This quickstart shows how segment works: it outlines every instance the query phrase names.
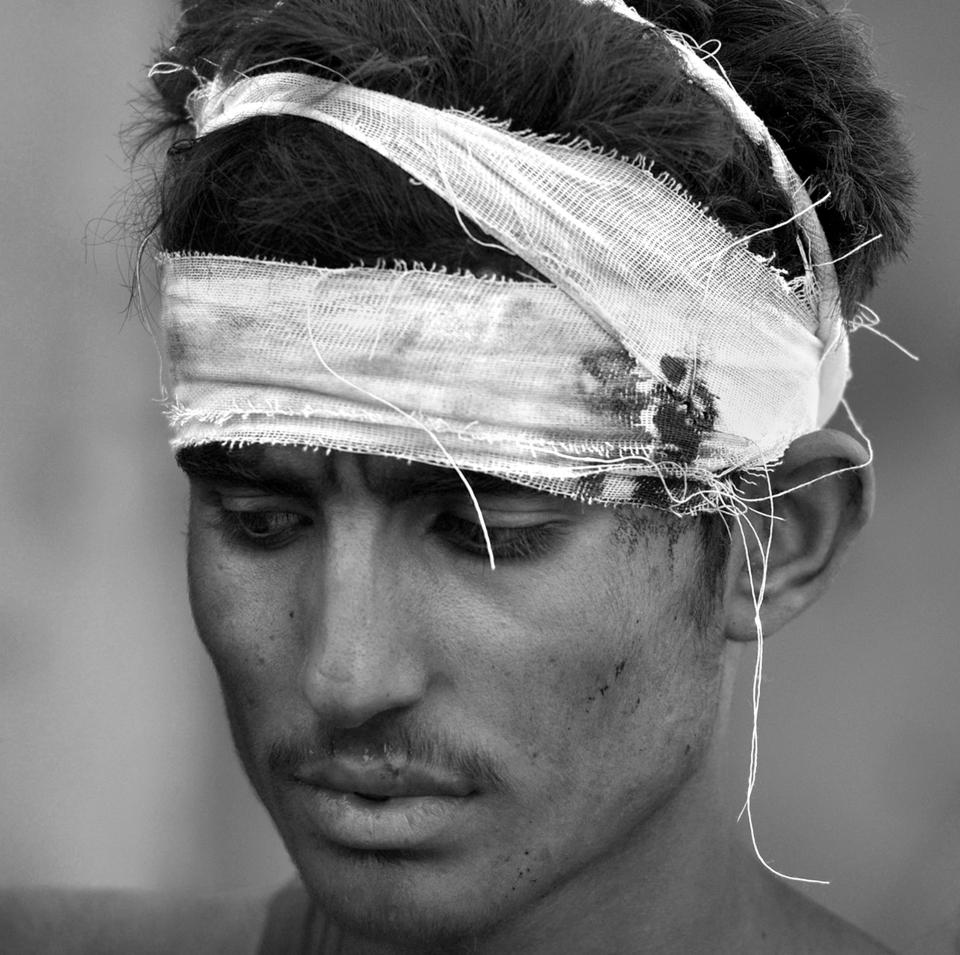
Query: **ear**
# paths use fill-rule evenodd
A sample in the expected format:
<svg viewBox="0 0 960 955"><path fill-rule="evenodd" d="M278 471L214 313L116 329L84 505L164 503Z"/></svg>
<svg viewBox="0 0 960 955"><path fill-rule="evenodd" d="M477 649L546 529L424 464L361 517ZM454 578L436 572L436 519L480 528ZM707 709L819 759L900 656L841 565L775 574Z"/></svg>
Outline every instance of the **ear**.
<svg viewBox="0 0 960 955"><path fill-rule="evenodd" d="M800 437L788 448L780 465L770 474L773 491L773 532L760 615L765 637L772 634L818 598L826 590L848 548L872 512L875 491L873 470L866 449L851 436L832 430L822 430ZM770 532L770 501L764 501L765 484L755 480L743 486L747 497L758 499L752 505L757 511L739 519L754 526L755 536L745 522L742 527L747 540L746 549L739 528L731 522L734 541L727 569L725 597L726 638L741 641L756 639L755 609L749 571L752 566L755 585L759 587L762 576L762 559L757 537L765 546Z"/></svg>

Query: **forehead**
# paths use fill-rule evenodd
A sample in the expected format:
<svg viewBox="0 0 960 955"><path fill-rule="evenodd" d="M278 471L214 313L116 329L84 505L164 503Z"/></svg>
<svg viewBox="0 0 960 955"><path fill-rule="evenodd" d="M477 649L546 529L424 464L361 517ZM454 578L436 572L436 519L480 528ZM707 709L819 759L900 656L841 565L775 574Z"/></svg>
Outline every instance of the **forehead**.
<svg viewBox="0 0 960 955"><path fill-rule="evenodd" d="M180 450L177 455L178 465L194 480L231 484L251 484L289 493L331 494L345 489L358 487L388 503L398 503L413 498L465 492L465 480L475 493L550 499L551 495L517 484L502 477L474 471L462 471L375 455L271 445L254 444L235 447L219 444L207 444Z"/></svg>

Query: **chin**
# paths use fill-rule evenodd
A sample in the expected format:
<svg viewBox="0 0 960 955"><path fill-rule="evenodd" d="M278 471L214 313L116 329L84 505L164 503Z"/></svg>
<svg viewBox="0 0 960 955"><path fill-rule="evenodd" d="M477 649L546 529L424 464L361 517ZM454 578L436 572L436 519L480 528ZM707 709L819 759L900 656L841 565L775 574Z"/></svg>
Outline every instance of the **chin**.
<svg viewBox="0 0 960 955"><path fill-rule="evenodd" d="M369 940L405 945L416 951L447 950L455 944L487 934L502 921L504 914L503 900L486 896L483 887L477 884L475 869L465 865L463 875L459 876L436 858L418 858L405 853L336 850L316 854L310 861L295 858L304 884L326 918L336 923L341 929Z"/></svg>

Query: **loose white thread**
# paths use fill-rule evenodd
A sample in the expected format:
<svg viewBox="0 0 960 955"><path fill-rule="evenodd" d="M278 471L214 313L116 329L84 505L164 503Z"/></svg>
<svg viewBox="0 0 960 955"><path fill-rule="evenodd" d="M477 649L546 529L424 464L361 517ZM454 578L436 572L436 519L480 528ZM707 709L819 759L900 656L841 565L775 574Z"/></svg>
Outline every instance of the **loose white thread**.
<svg viewBox="0 0 960 955"><path fill-rule="evenodd" d="M386 406L406 419L425 432L432 441L436 444L464 485L478 518L489 560L491 570L495 570L496 566L491 539L478 500L467 478L453 457L432 430L410 413L403 410L388 400L375 394L347 379L332 369L322 355L314 337L312 323L308 323L308 332L312 348L316 357L326 372L345 385Z"/></svg>
<svg viewBox="0 0 960 955"><path fill-rule="evenodd" d="M759 532L745 515L736 514L737 524L743 542L754 610L754 621L757 637L757 650L752 689L752 725L750 759L745 803L738 817L738 821L746 814L754 853L759 862L771 873L786 880L809 884L829 885L829 881L792 876L778 870L768 863L759 849L752 813L752 796L756 784L759 756L758 733L758 722L760 694L762 684L764 640L761 612L766 587L774 525L774 498L768 467L763 467L769 495L764 499L769 503L769 525L765 543L761 539ZM757 583L744 524L748 527L760 551L762 566L759 587Z"/></svg>
<svg viewBox="0 0 960 955"><path fill-rule="evenodd" d="M764 468L768 494L763 497L741 499L743 504L761 502L769 504L769 528L765 545L755 527L745 515L736 514L738 528L743 542L755 613L754 620L757 636L757 652L752 691L752 730L746 801L738 817L738 821L746 814L754 852L760 863L772 873L787 880L809 884L830 885L829 881L791 876L781 872L770 865L759 850L752 813L752 795L756 784L759 754L758 737L758 723L760 692L762 683L764 642L761 609L765 593L775 519L774 502L777 498L839 475L867 468L874 460L874 447L843 397L840 402L857 434L867 447L868 455L865 462L834 470L774 495L768 467ZM744 524L748 527L760 551L762 562L762 571L758 588L756 581Z"/></svg>
<svg viewBox="0 0 960 955"><path fill-rule="evenodd" d="M885 340L908 358L914 361L920 360L918 356L907 349L891 337L879 330L880 316L871 308L860 302L858 306L859 311L851 327L851 331L856 331L862 328Z"/></svg>
<svg viewBox="0 0 960 955"><path fill-rule="evenodd" d="M446 170L442 163L437 163L436 168L437 173L442 182L446 194L444 198L452 210L462 230L472 242L482 247L491 249L512 256L516 254L499 243L485 241L473 235L467 225L461 213L457 200L457 195L454 191L446 174Z"/></svg>
<svg viewBox="0 0 960 955"><path fill-rule="evenodd" d="M883 234L879 233L840 256L831 260L816 263L818 267L833 266L852 257L867 247L883 238Z"/></svg>
<svg viewBox="0 0 960 955"><path fill-rule="evenodd" d="M805 217L831 198L831 194L827 193L817 200L813 200L805 207L797 211L787 219L774 225L762 228L734 240L717 254L715 261L719 260L735 248L747 244L758 236L779 230ZM832 263L818 262L814 264L818 267L826 266Z"/></svg>
<svg viewBox="0 0 960 955"><path fill-rule="evenodd" d="M741 503L749 504L772 501L819 483L830 478L852 472L858 471L868 467L874 463L874 449L872 443L855 417L848 403L845 398L841 398L840 403L858 436L864 443L868 452L866 460L862 463L845 466L815 477L805 482L790 487L774 494L770 488L770 494L756 498L741 497Z"/></svg>

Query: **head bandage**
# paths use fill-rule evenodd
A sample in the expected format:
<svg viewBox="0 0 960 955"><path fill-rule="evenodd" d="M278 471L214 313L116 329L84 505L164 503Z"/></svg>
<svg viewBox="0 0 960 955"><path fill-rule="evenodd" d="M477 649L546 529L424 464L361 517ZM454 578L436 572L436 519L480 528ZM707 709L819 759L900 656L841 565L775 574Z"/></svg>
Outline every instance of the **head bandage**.
<svg viewBox="0 0 960 955"><path fill-rule="evenodd" d="M280 72L203 84L189 102L198 137L254 116L296 115L329 125L383 155L548 279L548 283L489 279L422 268L324 268L208 255L161 255L162 309L155 331L163 356L175 447L215 442L279 443L378 454L492 473L557 494L610 503L658 503L680 512L725 509L734 494L729 475L775 462L793 439L825 422L837 405L848 376L846 339L829 251L806 190L765 128L725 80L680 39L669 37L689 73L725 103L751 138L767 147L777 180L793 201L809 264L805 276L790 282L649 166L507 128L478 115L440 109L304 74Z"/></svg>

